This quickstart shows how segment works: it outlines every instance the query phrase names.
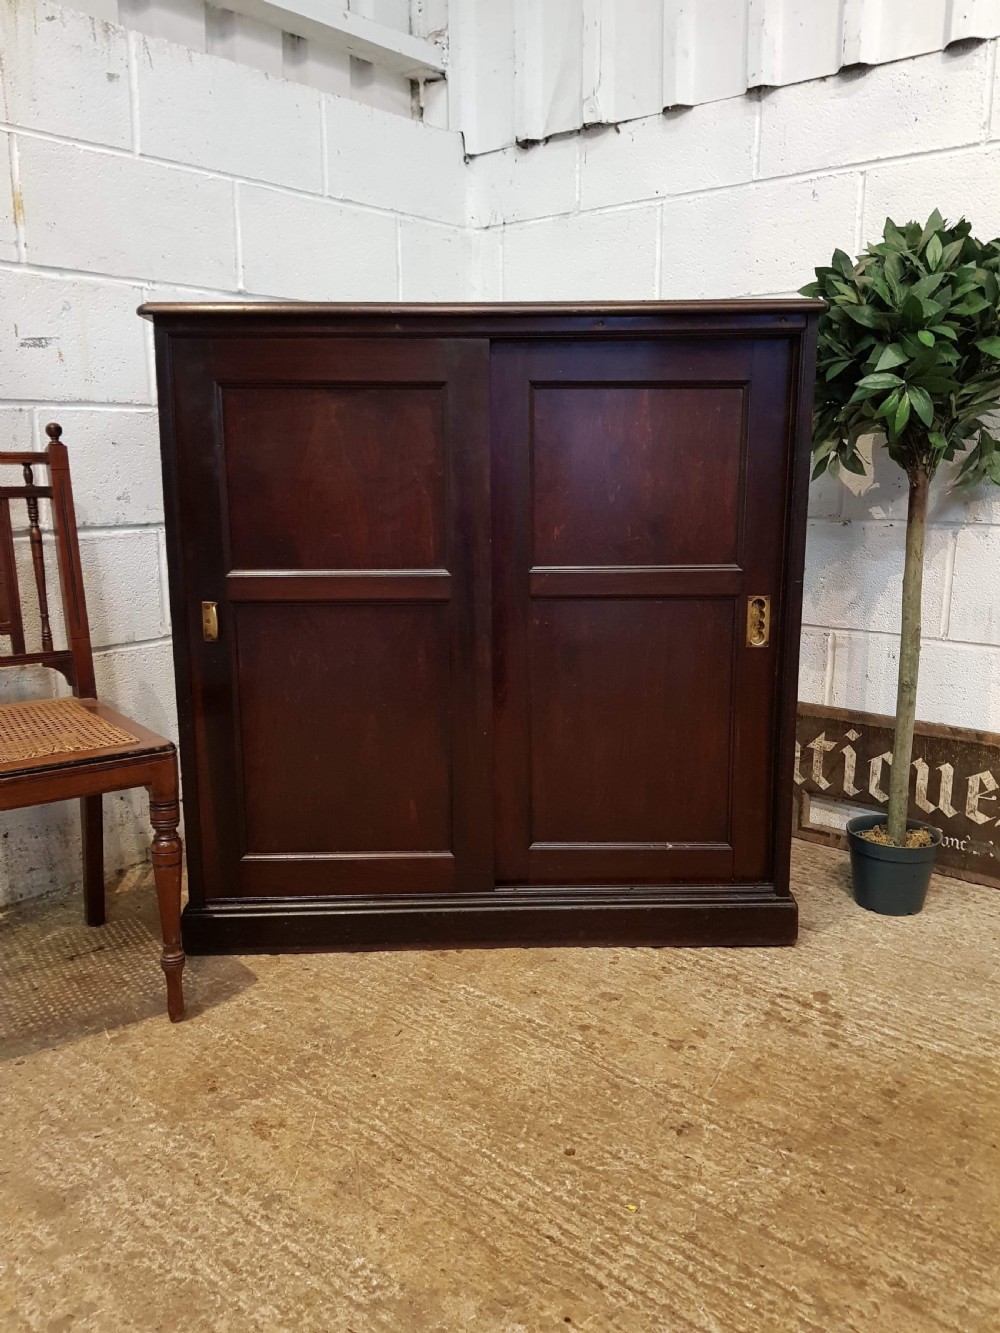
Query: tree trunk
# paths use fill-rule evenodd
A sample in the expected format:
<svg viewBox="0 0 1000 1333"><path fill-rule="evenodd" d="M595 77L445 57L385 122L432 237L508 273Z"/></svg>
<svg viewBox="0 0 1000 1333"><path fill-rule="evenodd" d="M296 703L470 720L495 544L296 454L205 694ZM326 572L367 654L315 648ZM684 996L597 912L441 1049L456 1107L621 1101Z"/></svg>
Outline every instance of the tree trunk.
<svg viewBox="0 0 1000 1333"><path fill-rule="evenodd" d="M921 640L921 609L926 520L930 477L927 469L917 463L910 473L906 538L895 728L886 832L893 843L903 845L905 841Z"/></svg>

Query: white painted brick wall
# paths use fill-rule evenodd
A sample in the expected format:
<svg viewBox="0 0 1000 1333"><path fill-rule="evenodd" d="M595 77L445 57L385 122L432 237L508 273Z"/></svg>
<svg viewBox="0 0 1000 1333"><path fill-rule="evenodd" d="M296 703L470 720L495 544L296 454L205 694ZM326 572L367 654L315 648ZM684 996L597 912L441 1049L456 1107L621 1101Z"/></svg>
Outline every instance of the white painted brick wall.
<svg viewBox="0 0 1000 1333"><path fill-rule="evenodd" d="M19 168L26 240L25 254L29 264L54 268L84 268L91 272L187 283L220 289L234 289L237 282L232 182L219 178L204 177L129 155L117 155L26 136L19 144Z"/></svg>
<svg viewBox="0 0 1000 1333"><path fill-rule="evenodd" d="M36 446L34 435L34 414L31 409L19 407L0 407L0 440L3 440L3 449L13 451L32 451Z"/></svg>
<svg viewBox="0 0 1000 1333"><path fill-rule="evenodd" d="M0 0L0 430L6 448L38 446L46 420L61 419L73 466L95 636L99 693L160 732L175 734L150 331L133 313L143 299L228 299L256 296L344 299L595 299L776 294L796 290L836 245L850 251L878 234L884 217L967 212L983 237L1000 232L1000 93L995 43L724 102L465 160L461 135L335 96L284 78L150 36L95 20L49 0ZM845 487L827 479L811 493L801 697L888 712L894 695L903 495L898 476L877 450L872 474ZM984 492L957 498L941 491L932 501L920 714L930 720L1000 730L1000 497ZM0 901L79 879L76 808L53 807L4 818L0 852ZM147 854L144 799L114 797L107 810L109 871ZM3 698L57 687L27 673L0 682ZM330 89L356 91L342 69Z"/></svg>
<svg viewBox="0 0 1000 1333"><path fill-rule="evenodd" d="M15 221L12 174L9 168L10 155L12 148L10 135L0 134L0 260L14 260L18 257L17 232ZM5 162L8 166L5 181L3 169Z"/></svg>
<svg viewBox="0 0 1000 1333"><path fill-rule="evenodd" d="M953 579L948 627L949 637L971 643L1000 647L1000 526L967 527L957 532Z"/></svg>
<svg viewBox="0 0 1000 1333"><path fill-rule="evenodd" d="M974 223L974 232L984 240L1000 234L1000 146L983 145L885 165L866 170L863 230L865 242L879 240L886 217L905 212L925 219L936 206L946 218L956 220L964 214Z"/></svg>
<svg viewBox="0 0 1000 1333"><path fill-rule="evenodd" d="M328 182L327 192L333 197L454 224L465 225L467 185L461 136L412 121L404 121L397 115L340 97L326 96L323 100Z"/></svg>
<svg viewBox="0 0 1000 1333"><path fill-rule="evenodd" d="M58 414L70 452L75 509L79 528L109 528L148 525L156 527L163 524L163 505L157 417L154 410L105 410L95 407L73 410L60 406L48 415ZM0 414L0 432L5 429L5 414Z"/></svg>
<svg viewBox="0 0 1000 1333"><path fill-rule="evenodd" d="M237 186L245 288L257 294L319 300L392 300L398 296L397 253L397 221L393 216L343 206L325 198L298 196L249 184ZM294 237L294 243L275 244L276 236Z"/></svg>
<svg viewBox="0 0 1000 1333"><path fill-rule="evenodd" d="M504 295L506 299L574 300L627 299L652 299L656 294L659 211L648 206L605 212L583 213L506 228L504 238Z"/></svg>
<svg viewBox="0 0 1000 1333"><path fill-rule="evenodd" d="M3 54L3 120L24 129L41 130L76 140L128 148L132 143L132 125L129 94L126 34L123 29L101 23L51 0L38 0L33 4L18 0L0 0L0 50Z"/></svg>
<svg viewBox="0 0 1000 1333"><path fill-rule="evenodd" d="M754 148L758 109L755 99L744 97L677 111L587 133L582 138L581 207L596 208L637 200L711 189L720 185L750 181L753 177Z"/></svg>
<svg viewBox="0 0 1000 1333"><path fill-rule="evenodd" d="M833 635L828 631L807 627L803 629L801 639L799 697L805 699L821 699L825 697L828 686L828 672L830 663Z"/></svg>
<svg viewBox="0 0 1000 1333"><path fill-rule="evenodd" d="M759 164L761 176L789 175L976 142L982 134L984 98L990 46L984 44L971 50L948 51L776 89L762 99Z"/></svg>
<svg viewBox="0 0 1000 1333"><path fill-rule="evenodd" d="M15 267L0 269L0 379L5 397L19 400L136 403L150 403L149 367L144 340L136 333L135 310L143 295L141 287L124 283L104 283L78 278L54 277Z"/></svg>
<svg viewBox="0 0 1000 1333"><path fill-rule="evenodd" d="M811 277L813 266L827 261L834 248L853 244L861 180L857 173L833 176L754 183L740 188L666 201L662 207L663 237L661 295L672 298L708 298L794 290Z"/></svg>
<svg viewBox="0 0 1000 1333"><path fill-rule="evenodd" d="M92 641L94 649L163 638L167 630L160 566L159 532L154 528L95 530L80 533L80 548ZM14 537L20 584L24 592L25 638L37 645L39 630L28 537ZM51 626L55 642L65 642L55 553L51 545L45 553Z"/></svg>
<svg viewBox="0 0 1000 1333"><path fill-rule="evenodd" d="M926 638L922 649L917 708L918 717L945 725L997 730L989 721L1000 693L1000 654L974 645ZM829 702L836 705L892 715L894 710L898 661L898 642L895 637L872 634L836 634L834 643L833 670Z"/></svg>
<svg viewBox="0 0 1000 1333"><path fill-rule="evenodd" d="M573 135L528 148L512 147L471 160L470 170L472 222L477 226L488 227L572 212L577 208L580 149L580 136Z"/></svg>
<svg viewBox="0 0 1000 1333"><path fill-rule="evenodd" d="M402 279L401 297L408 301L499 300L501 295L501 234L499 230L475 231L469 228L439 226L421 221L401 221L400 226L400 252Z"/></svg>
<svg viewBox="0 0 1000 1333"><path fill-rule="evenodd" d="M133 36L133 57L137 86L136 114L139 150L146 155L241 177L270 182L312 192L322 192L323 169L318 91L218 57L192 51L165 41Z"/></svg>
<svg viewBox="0 0 1000 1333"><path fill-rule="evenodd" d="M812 523L808 532L803 617L806 623L840 629L898 633L900 620L899 588L902 575L905 534L904 521L848 524ZM946 587L952 553L952 534L944 528L928 533L923 586L923 625L932 637L942 632ZM851 560L844 560L844 542L850 539Z"/></svg>

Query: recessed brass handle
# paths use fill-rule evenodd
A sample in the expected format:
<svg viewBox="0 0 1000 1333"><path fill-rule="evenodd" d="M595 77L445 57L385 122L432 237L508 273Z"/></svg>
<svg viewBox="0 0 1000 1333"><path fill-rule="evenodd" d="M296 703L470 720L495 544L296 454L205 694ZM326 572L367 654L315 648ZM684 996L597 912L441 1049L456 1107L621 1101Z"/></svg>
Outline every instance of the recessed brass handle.
<svg viewBox="0 0 1000 1333"><path fill-rule="evenodd" d="M213 601L203 601L201 605L202 615L202 630L204 642L215 642L218 638L218 620L217 603Z"/></svg>
<svg viewBox="0 0 1000 1333"><path fill-rule="evenodd" d="M770 607L771 599L769 595L754 595L747 598L746 645L752 647L765 647L769 645L770 631Z"/></svg>

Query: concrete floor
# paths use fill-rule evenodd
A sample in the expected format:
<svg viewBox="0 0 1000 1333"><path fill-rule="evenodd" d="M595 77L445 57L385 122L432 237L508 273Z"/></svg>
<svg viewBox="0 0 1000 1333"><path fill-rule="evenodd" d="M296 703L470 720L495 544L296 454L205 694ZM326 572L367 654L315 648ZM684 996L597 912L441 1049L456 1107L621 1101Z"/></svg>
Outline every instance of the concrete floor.
<svg viewBox="0 0 1000 1333"><path fill-rule="evenodd" d="M139 871L111 899L112 922L99 932L81 926L79 900L50 899L7 911L0 923L0 1330L148 1330L539 1333L556 1329L739 1333L995 1330L1000 1324L1000 1069L996 991L1000 938L1000 892L938 879L924 915L898 921L864 914L848 900L845 860L836 853L795 844L803 932L794 951L553 950L191 959L188 969L189 1021L172 1027L164 1016L150 884Z"/></svg>

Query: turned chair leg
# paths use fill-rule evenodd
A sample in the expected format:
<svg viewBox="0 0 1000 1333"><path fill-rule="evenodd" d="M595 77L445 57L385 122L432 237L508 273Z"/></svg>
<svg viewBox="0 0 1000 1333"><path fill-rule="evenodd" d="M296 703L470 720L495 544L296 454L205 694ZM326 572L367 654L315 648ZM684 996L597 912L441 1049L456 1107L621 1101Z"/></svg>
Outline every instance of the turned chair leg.
<svg viewBox="0 0 1000 1333"><path fill-rule="evenodd" d="M105 921L105 899L102 798L100 794L81 798L80 803L82 834L84 905L84 919L87 926L102 926Z"/></svg>
<svg viewBox="0 0 1000 1333"><path fill-rule="evenodd" d="M172 753L164 759L150 788L150 816L154 831L152 858L163 942L161 962L166 978L168 1015L172 1022L179 1021L184 1013L182 979L185 957L180 938L181 879L182 875L182 843L177 831L179 820L177 757Z"/></svg>

